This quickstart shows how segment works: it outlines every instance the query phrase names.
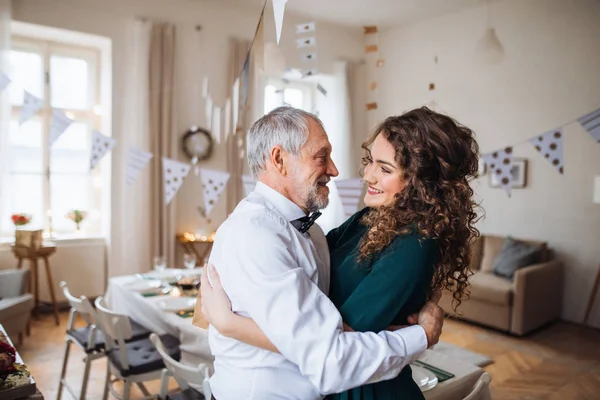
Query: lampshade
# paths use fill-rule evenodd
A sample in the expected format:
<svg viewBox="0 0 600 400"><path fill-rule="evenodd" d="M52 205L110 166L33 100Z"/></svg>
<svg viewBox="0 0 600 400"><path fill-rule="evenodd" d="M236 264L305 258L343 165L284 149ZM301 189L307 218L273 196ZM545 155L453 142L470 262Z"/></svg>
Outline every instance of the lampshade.
<svg viewBox="0 0 600 400"><path fill-rule="evenodd" d="M599 204L600 204L600 176L596 176L595 178L594 185L594 194L593 199L594 203Z"/></svg>
<svg viewBox="0 0 600 400"><path fill-rule="evenodd" d="M479 59L486 63L491 64L495 64L501 62L504 58L505 55L504 48L498 37L494 28L488 27L485 32L484 35L479 42L476 49L476 53Z"/></svg>

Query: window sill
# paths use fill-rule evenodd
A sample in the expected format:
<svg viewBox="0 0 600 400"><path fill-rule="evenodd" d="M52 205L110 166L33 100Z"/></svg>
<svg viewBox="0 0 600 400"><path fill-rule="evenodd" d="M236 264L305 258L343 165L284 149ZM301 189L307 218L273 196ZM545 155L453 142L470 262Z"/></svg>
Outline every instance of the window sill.
<svg viewBox="0 0 600 400"><path fill-rule="evenodd" d="M66 245L95 244L105 244L106 242L105 238L101 236L97 235L75 234L60 234L62 235L52 238L44 238L44 241L55 243L59 245L63 244ZM0 238L0 248L6 248L11 246L14 242L14 237L9 237L5 236Z"/></svg>

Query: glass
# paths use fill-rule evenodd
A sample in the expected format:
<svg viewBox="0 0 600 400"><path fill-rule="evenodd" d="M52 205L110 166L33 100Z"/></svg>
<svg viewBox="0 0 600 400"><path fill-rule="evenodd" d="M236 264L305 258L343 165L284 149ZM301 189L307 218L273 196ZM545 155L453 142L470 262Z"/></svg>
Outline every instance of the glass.
<svg viewBox="0 0 600 400"><path fill-rule="evenodd" d="M89 69L88 62L82 59L70 57L52 55L50 62L50 82L52 90L51 97L51 106L57 108L81 110L90 108L89 100L88 83Z"/></svg>
<svg viewBox="0 0 600 400"><path fill-rule="evenodd" d="M196 256L191 254L186 253L183 257L184 266L189 270L191 270L195 268L196 264Z"/></svg>
<svg viewBox="0 0 600 400"><path fill-rule="evenodd" d="M36 97L40 98L44 98L44 70L42 57L38 54L29 52L12 50L10 53L10 59L12 75L11 78L15 84L9 85L11 104L18 106L22 105L24 94L23 89L26 90Z"/></svg>
<svg viewBox="0 0 600 400"><path fill-rule="evenodd" d="M154 270L158 272L161 272L165 270L166 268L166 258L163 256L155 256L153 259L154 266Z"/></svg>

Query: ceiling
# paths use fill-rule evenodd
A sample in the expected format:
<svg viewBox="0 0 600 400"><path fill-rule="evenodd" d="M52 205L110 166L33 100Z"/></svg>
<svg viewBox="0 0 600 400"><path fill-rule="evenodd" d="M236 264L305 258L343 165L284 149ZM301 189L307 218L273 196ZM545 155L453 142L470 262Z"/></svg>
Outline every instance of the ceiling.
<svg viewBox="0 0 600 400"><path fill-rule="evenodd" d="M451 13L470 7L483 4L483 0L288 0L285 10L314 20L327 21L335 24L356 27L368 25L377 25L381 27L391 27L410 23L419 20L423 20ZM218 3L257 8L260 8L265 0L219 0Z"/></svg>

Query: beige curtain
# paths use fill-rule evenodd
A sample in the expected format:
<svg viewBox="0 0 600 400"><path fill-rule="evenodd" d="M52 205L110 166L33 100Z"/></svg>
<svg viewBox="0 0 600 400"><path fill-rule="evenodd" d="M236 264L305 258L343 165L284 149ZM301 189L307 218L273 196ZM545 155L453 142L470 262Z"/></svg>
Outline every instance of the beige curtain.
<svg viewBox="0 0 600 400"><path fill-rule="evenodd" d="M175 200L167 206L165 202L162 167L162 157L176 158L176 143L174 91L175 87L174 71L175 67L175 28L172 24L160 23L154 23L151 32L149 75L149 128L151 148L154 158L152 164L151 217L151 250L153 256L161 255L166 257L168 267L174 265L175 227L174 228Z"/></svg>
<svg viewBox="0 0 600 400"><path fill-rule="evenodd" d="M242 108L242 90L241 83L239 93L240 101L239 119L237 129L232 124L232 130L233 134L228 133L226 144L227 172L231 174L228 184L227 199L227 213L231 213L238 203L244 196L243 188L241 178L246 162L246 158L241 156L240 150L245 152L245 138L247 130L250 125L249 116L253 114L250 112L253 95L254 69L252 63L250 63L250 71L248 79L246 96L247 100L246 108ZM236 80L240 76L246 57L251 46L251 42L246 40L241 40L232 38L230 41L230 51L229 84L232 88Z"/></svg>

